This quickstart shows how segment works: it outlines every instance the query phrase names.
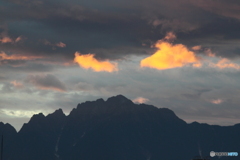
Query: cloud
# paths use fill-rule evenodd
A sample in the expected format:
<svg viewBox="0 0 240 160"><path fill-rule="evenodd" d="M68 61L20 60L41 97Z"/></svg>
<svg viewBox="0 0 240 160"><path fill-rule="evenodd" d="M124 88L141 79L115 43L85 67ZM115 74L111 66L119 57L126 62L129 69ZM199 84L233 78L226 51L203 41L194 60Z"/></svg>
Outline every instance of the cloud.
<svg viewBox="0 0 240 160"><path fill-rule="evenodd" d="M224 17L214 14L207 9L201 9L208 6L214 7L216 2L208 0L203 1L199 0L192 2L188 0L181 1L171 0L167 2L162 0L157 1L153 0L143 0L141 4L134 0L126 9L125 3L128 1L121 1L117 6L108 0L102 3L94 0L94 3L84 2L78 3L75 1L69 1L65 3L61 1L57 2L50 0L37 5L30 2L30 1L22 3L14 4L15 1L9 1L4 8L3 13L0 17L6 23L9 21L14 22L7 24L9 27L9 36L13 39L20 35L28 37L24 47L20 45L15 47L23 52L30 51L34 54L45 54L50 55L57 54L72 59L72 55L67 54L79 50L84 54L89 53L95 53L97 57L112 59L122 58L126 55L134 53L130 50L126 49L120 52L118 48L125 46L142 49L141 55L148 52L138 46L140 41L150 40L152 42L156 42L162 35L166 31L174 31L179 34L179 41L185 40L181 44L193 43L193 40L203 41L202 46L212 46L216 41L206 41L212 38L224 42L225 38L221 39L215 36L221 35L228 40L233 38L237 41L239 21L231 21ZM60 40L64 40L64 44L70 45L61 52L55 52L48 47L44 47L36 43L44 37L49 40L56 48L60 46L64 47L64 45L60 45ZM221 12L226 9L237 15L237 8L231 11L232 6L240 6L235 2L224 2L222 6L215 8ZM98 52L99 49L104 49L113 54L106 54L106 52ZM232 43L234 49L240 45ZM224 43L224 46L230 46L230 43ZM110 10L106 9L113 7L116 9ZM228 53L224 56L228 56L234 53ZM215 49L218 51L223 49ZM217 28L215 26L222 26ZM115 49L114 53L111 52Z"/></svg>
<svg viewBox="0 0 240 160"><path fill-rule="evenodd" d="M197 62L192 65L194 68L201 68L202 67L202 63L201 62Z"/></svg>
<svg viewBox="0 0 240 160"><path fill-rule="evenodd" d="M199 45L195 46L194 47L193 45L192 50L197 51L201 49L201 46Z"/></svg>
<svg viewBox="0 0 240 160"><path fill-rule="evenodd" d="M1 80L5 80L8 79L4 76L0 75L0 82Z"/></svg>
<svg viewBox="0 0 240 160"><path fill-rule="evenodd" d="M177 37L174 34L170 33L169 35L169 32L163 40L159 40L155 45L155 47L159 49L152 55L151 56L146 58L141 61L140 66L143 67L156 68L154 69L162 70L180 67L190 64L198 66L200 65L200 57L197 57L193 51L188 50L188 48L182 44L178 44L174 45L166 41L167 40L172 40Z"/></svg>
<svg viewBox="0 0 240 160"><path fill-rule="evenodd" d="M22 37L20 36L16 38L15 41L16 42L18 42L22 40Z"/></svg>
<svg viewBox="0 0 240 160"><path fill-rule="evenodd" d="M84 82L81 82L77 83L74 87L74 89L77 89L81 91L88 92L93 90L97 88L93 88L95 87L91 84Z"/></svg>
<svg viewBox="0 0 240 160"><path fill-rule="evenodd" d="M1 105L5 99L8 110L15 103L19 101L17 111L20 107L37 106L53 106L74 107L79 101L92 100L94 96L105 97L114 95L122 92L133 99L139 95L151 99L151 103L159 107L171 107L183 113L186 105L186 111L193 106L197 110L201 109L201 106L208 105L206 111L213 105L209 101L223 96L214 94L202 100L205 94L201 96L194 92L188 90L192 87L205 86L211 88L233 87L236 91L239 87L238 78L238 72L226 72L209 66L210 62L218 63L220 56L232 60L239 57L240 49L239 33L240 22L232 18L226 18L225 6L239 6L237 1L226 1L222 7L215 7L220 14L200 6L190 4L200 0L172 0L168 1L160 0L146 0L140 1L134 0L130 3L125 0L121 1L117 4L112 1L84 1L78 2L74 0L66 1L43 0L41 4L32 4L36 1L8 0L1 3L2 14L0 14L1 24L7 24L5 31L9 34L1 35L0 39L8 36L13 42L4 43L0 42L1 50L6 52L7 56L18 55L32 55L44 57L42 61L5 60L8 64L0 67L0 75L8 79L0 79L14 90L9 94L5 91L1 91ZM173 47L175 43L190 47L199 45L203 48L197 51L187 48L191 51L205 59L192 64L186 63L195 67L200 66L202 61L205 68L197 69L186 68L177 70L173 69L166 72L159 72L155 70L148 72L135 68L142 56L149 57L155 49L149 47L163 37L167 31L174 31L178 37L177 41L169 46ZM70 81L67 86L68 92L55 92L43 97L39 93L50 93L46 90L38 91L24 83L25 88L15 92L15 87L8 82L14 81L21 82L21 77L31 73L37 74L38 72L55 74L57 72L57 77L62 83L61 77ZM80 50L82 56L92 52L97 61L101 60L128 59L118 63L124 68L117 74L99 74L89 75L77 66L73 61L73 53ZM235 106L240 104L237 94L233 94L224 91L220 94L233 95L224 104L233 109L225 115L236 114ZM211 9L215 5L210 3L219 3L224 1L203 0L202 4ZM227 7L229 12L239 16L239 8ZM209 47L216 56L211 58L204 51ZM60 66L59 63L63 64L70 60L75 66ZM70 106L58 94L66 95L66 100L72 101ZM44 45L42 39L49 40L50 44L59 46ZM184 93L194 95L187 97L175 98ZM33 94L23 94L25 89L32 90ZM61 42L68 46L64 48L59 47ZM23 40L18 41L19 34L23 36ZM196 111L196 116L206 115ZM46 98L43 103L38 103L42 98ZM75 84L81 80L86 83ZM72 78L79 80L71 83ZM54 101L51 95L57 95ZM25 63L19 67L19 62ZM20 44L24 39L24 36L28 38ZM232 104L231 100L238 101ZM33 84L38 88L42 86ZM140 46L143 42L146 46ZM194 99L195 94L199 98ZM4 30L0 28L0 33ZM12 59L22 59L16 57ZM147 18L143 17L149 14Z"/></svg>
<svg viewBox="0 0 240 160"><path fill-rule="evenodd" d="M22 37L20 36L15 39L16 40L13 39L8 36L0 36L3 38L0 38L0 43L16 43L22 40Z"/></svg>
<svg viewBox="0 0 240 160"><path fill-rule="evenodd" d="M33 75L28 77L27 81L33 84L39 88L39 89L48 90L53 90L63 92L67 90L65 85L57 78L53 75L49 74L45 75L39 75L33 76Z"/></svg>
<svg viewBox="0 0 240 160"><path fill-rule="evenodd" d="M8 55L4 52L0 52L0 61L5 60L33 60L43 58L42 56L26 56L14 54L10 55Z"/></svg>
<svg viewBox="0 0 240 160"><path fill-rule="evenodd" d="M177 39L176 35L172 32L168 32L164 38L165 41L170 41L170 42L175 40L176 39Z"/></svg>
<svg viewBox="0 0 240 160"><path fill-rule="evenodd" d="M149 99L141 97L138 97L132 100L134 103L139 103L140 104L145 103L149 101Z"/></svg>
<svg viewBox="0 0 240 160"><path fill-rule="evenodd" d="M173 32L168 32L164 38L164 40L170 42L176 40L177 37L176 36Z"/></svg>
<svg viewBox="0 0 240 160"><path fill-rule="evenodd" d="M199 27L199 24L195 23L192 23L188 21L183 19L183 18L176 17L168 19L167 17L161 17L161 18L155 13L153 14L147 15L143 18L145 19L149 22L147 23L150 24L154 26L154 28L160 27L161 31L164 32L171 30L171 31L180 32L187 32L195 30Z"/></svg>
<svg viewBox="0 0 240 160"><path fill-rule="evenodd" d="M0 39L0 42L3 43L13 43L15 41L13 40L9 37L4 37Z"/></svg>
<svg viewBox="0 0 240 160"><path fill-rule="evenodd" d="M62 42L54 43L49 42L48 40L44 40L43 43L43 44L48 45L53 47L57 47L62 48L66 47L66 44Z"/></svg>
<svg viewBox="0 0 240 160"><path fill-rule="evenodd" d="M23 84L15 80L16 81L11 81L11 84L16 88L23 88Z"/></svg>
<svg viewBox="0 0 240 160"><path fill-rule="evenodd" d="M1 112L6 115L12 117L16 118L17 117L25 117L29 118L33 116L34 114L43 113L43 111L41 110L31 110L33 111L29 110L19 110L13 109L15 110L11 109L1 109L0 112Z"/></svg>
<svg viewBox="0 0 240 160"><path fill-rule="evenodd" d="M239 20L240 18L240 7L239 3L236 3L237 1L235 3L232 1L233 2L225 1L219 1L201 0L195 0L190 2L208 11L212 12L216 14L221 15L226 17L235 18Z"/></svg>
<svg viewBox="0 0 240 160"><path fill-rule="evenodd" d="M211 48L210 50L209 48L205 50L205 53L208 55L206 56L212 57L216 57L216 54L211 51Z"/></svg>
<svg viewBox="0 0 240 160"><path fill-rule="evenodd" d="M219 104L223 103L223 100L221 99L216 99L209 101L214 104Z"/></svg>
<svg viewBox="0 0 240 160"><path fill-rule="evenodd" d="M58 48L59 47L63 48L66 47L66 44L62 43L64 42L60 42L55 44Z"/></svg>
<svg viewBox="0 0 240 160"><path fill-rule="evenodd" d="M210 67L212 67L222 69L228 68L237 69L237 70L240 69L240 65L236 64L237 63L232 63L229 59L225 58L222 58L222 59L217 62L219 63L213 64L215 63L210 63Z"/></svg>
<svg viewBox="0 0 240 160"><path fill-rule="evenodd" d="M78 63L82 68L88 69L92 68L91 69L97 72L105 71L106 72L111 72L118 71L117 63L109 62L108 60L102 61L97 60L94 56L94 54L81 55L80 53L76 52L75 55L74 62Z"/></svg>

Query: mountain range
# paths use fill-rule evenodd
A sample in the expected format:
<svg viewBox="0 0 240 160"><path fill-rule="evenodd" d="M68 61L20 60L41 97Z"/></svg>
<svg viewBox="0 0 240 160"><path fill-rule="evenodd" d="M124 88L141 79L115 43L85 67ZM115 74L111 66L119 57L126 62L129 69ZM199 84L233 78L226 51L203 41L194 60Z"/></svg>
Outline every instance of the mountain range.
<svg viewBox="0 0 240 160"><path fill-rule="evenodd" d="M57 110L53 113L46 116L41 113L32 116L28 123L25 123L18 133L10 124L0 123L0 132L4 137L3 160L174 160L178 159L185 160L189 160L196 156L209 156L211 151L220 152L236 152L240 153L240 123L233 126L223 126L203 124L195 122L189 124L177 117L172 110L165 108L158 108L151 105L143 104L136 104L122 95L117 95L106 100L100 99L92 102L88 101L80 104L75 108L66 116L61 109ZM234 160L240 158L239 157L211 157L211 159L230 159Z"/></svg>

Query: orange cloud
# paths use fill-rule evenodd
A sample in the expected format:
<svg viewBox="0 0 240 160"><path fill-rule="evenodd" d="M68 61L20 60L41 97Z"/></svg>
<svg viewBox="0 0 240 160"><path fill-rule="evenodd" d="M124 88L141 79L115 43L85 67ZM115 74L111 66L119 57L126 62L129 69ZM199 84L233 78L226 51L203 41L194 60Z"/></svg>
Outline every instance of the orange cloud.
<svg viewBox="0 0 240 160"><path fill-rule="evenodd" d="M165 41L166 40L168 40L175 37L173 35L168 33L166 37L162 40L159 40L155 45L156 49L157 47L159 49L152 55L142 60L140 64L141 67L146 67L153 68L161 70L169 69L173 68L182 67L186 65L191 64L199 67L201 65L200 62L200 58L196 56L194 52L189 50L188 49L187 47L181 44L178 44L174 45L170 43Z"/></svg>
<svg viewBox="0 0 240 160"><path fill-rule="evenodd" d="M193 45L192 50L197 51L201 49L201 46L199 44L198 46L194 46Z"/></svg>
<svg viewBox="0 0 240 160"><path fill-rule="evenodd" d="M11 37L5 36L3 36L0 40L1 43L16 43L22 40L22 37L20 36L15 39L16 40L9 38Z"/></svg>
<svg viewBox="0 0 240 160"><path fill-rule="evenodd" d="M66 92L66 91L58 88L52 87L51 87L37 86L38 89L45 90L50 90L60 92Z"/></svg>
<svg viewBox="0 0 240 160"><path fill-rule="evenodd" d="M7 37L2 37L4 38L0 39L0 42L3 43L13 43L14 42L11 38Z"/></svg>
<svg viewBox="0 0 240 160"><path fill-rule="evenodd" d="M98 72L104 71L109 72L117 71L118 70L117 65L117 63L112 63L107 60L105 61L100 61L95 58L94 59L94 54L81 55L80 53L76 52L75 55L74 62L78 63L81 67L86 69L90 69L90 68L95 71Z"/></svg>
<svg viewBox="0 0 240 160"><path fill-rule="evenodd" d="M16 38L15 41L16 42L18 42L22 40L22 37L20 36Z"/></svg>
<svg viewBox="0 0 240 160"><path fill-rule="evenodd" d="M206 49L205 52L207 55L207 56L212 57L216 57L215 53L212 52L211 49Z"/></svg>
<svg viewBox="0 0 240 160"><path fill-rule="evenodd" d="M149 101L149 99L141 97L137 97L139 98L135 98L134 100L131 100L135 103L139 103L140 104L145 103Z"/></svg>
<svg viewBox="0 0 240 160"><path fill-rule="evenodd" d="M43 57L37 56L26 56L18 55L12 54L14 55L7 55L6 53L2 52L0 54L0 60L32 60L41 58Z"/></svg>
<svg viewBox="0 0 240 160"><path fill-rule="evenodd" d="M193 67L198 68L202 67L202 63L201 62L197 62L193 64Z"/></svg>
<svg viewBox="0 0 240 160"><path fill-rule="evenodd" d="M237 63L232 63L229 59L225 58L221 58L223 59L219 60L219 62L215 64L211 63L210 66L213 67L223 69L227 68L240 69L240 65L236 64Z"/></svg>
<svg viewBox="0 0 240 160"><path fill-rule="evenodd" d="M15 79L15 81L12 81L11 83L14 87L18 88L22 88L23 86L23 84L19 82L18 83Z"/></svg>
<svg viewBox="0 0 240 160"><path fill-rule="evenodd" d="M220 104L224 101L221 99L217 99L209 101L214 104Z"/></svg>
<svg viewBox="0 0 240 160"><path fill-rule="evenodd" d="M172 32L168 32L165 37L164 40L169 41L174 41L176 39L176 35Z"/></svg>

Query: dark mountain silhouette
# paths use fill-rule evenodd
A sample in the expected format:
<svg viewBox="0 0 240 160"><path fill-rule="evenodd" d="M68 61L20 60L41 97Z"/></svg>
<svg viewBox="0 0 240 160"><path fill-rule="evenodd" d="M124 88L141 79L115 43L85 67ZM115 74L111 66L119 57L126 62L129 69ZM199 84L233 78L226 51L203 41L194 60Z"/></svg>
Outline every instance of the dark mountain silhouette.
<svg viewBox="0 0 240 160"><path fill-rule="evenodd" d="M8 124L5 124L1 122L0 123L0 136L2 141L2 135L4 138L4 143L3 148L4 154L3 152L3 157L10 157L12 149L12 146L14 146L16 135L17 137L17 132L14 127L7 123ZM2 151L2 148L1 149Z"/></svg>
<svg viewBox="0 0 240 160"><path fill-rule="evenodd" d="M110 98L106 101L99 99L95 101L82 103L78 105L76 109L73 109L68 116L64 115L63 111L60 109L51 114L45 116L41 113L33 116L27 124L24 124L18 134L13 127L8 124L5 125L0 122L0 133L3 132L8 137L5 141L7 147L4 156L4 160L99 160L170 160L183 159L188 160L198 155L209 156L210 151L220 152L227 151L231 151L240 152L240 124L227 127L213 125L194 123L188 124L176 116L173 111L166 108L157 108L153 106L144 104L136 104L122 95L118 95ZM221 159L236 159L240 157L223 157ZM213 159L219 159L215 156Z"/></svg>

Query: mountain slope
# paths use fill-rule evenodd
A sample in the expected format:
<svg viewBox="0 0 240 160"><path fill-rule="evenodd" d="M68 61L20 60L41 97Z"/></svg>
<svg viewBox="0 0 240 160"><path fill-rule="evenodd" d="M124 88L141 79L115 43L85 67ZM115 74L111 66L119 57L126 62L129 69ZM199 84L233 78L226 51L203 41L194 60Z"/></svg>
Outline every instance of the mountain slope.
<svg viewBox="0 0 240 160"><path fill-rule="evenodd" d="M240 124L233 126L225 127L200 124L196 122L189 124L180 119L170 110L166 108L157 108L153 106L144 104L135 105L132 101L121 95L118 95L107 100L99 99L95 101L78 104L77 108L73 109L69 115L65 116L61 109L47 116L42 114L34 115L26 125L25 123L19 133L13 132L12 136L15 140L10 149L8 150L4 159L15 160L92 160L100 159L101 160L144 160L148 159L155 160L164 159L168 160L183 159L190 159L199 154L205 155L209 155L210 151L235 151L240 152ZM232 160L238 157L231 157ZM227 157L222 157L222 159L227 159ZM217 157L212 158L217 160Z"/></svg>

